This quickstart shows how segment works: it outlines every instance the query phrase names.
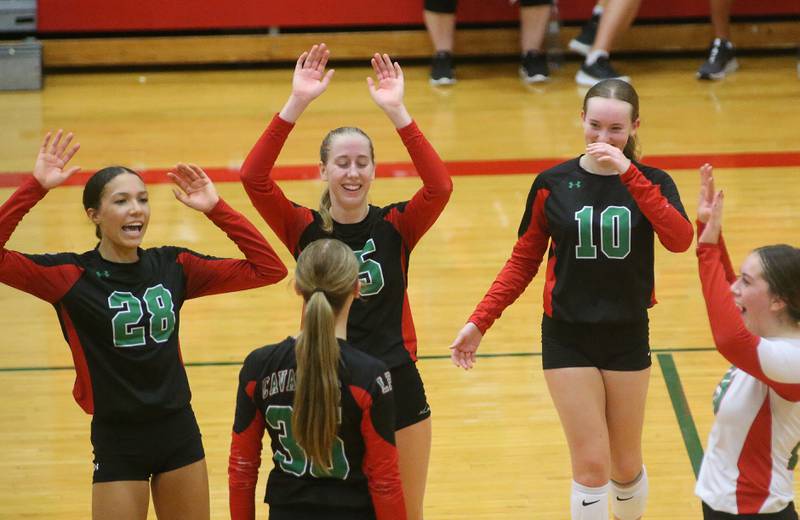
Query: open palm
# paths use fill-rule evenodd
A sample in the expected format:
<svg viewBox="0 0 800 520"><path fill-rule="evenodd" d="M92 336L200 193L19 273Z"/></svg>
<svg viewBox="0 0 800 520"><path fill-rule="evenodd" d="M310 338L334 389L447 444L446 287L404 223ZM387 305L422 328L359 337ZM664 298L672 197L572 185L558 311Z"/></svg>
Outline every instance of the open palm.
<svg viewBox="0 0 800 520"><path fill-rule="evenodd" d="M370 93L375 103L385 110L389 110L398 108L403 105L404 91L404 78L402 70L399 64L391 61L390 57L386 54L381 55L377 52L371 60L372 67L375 73L375 79L368 77L367 80Z"/></svg>
<svg viewBox="0 0 800 520"><path fill-rule="evenodd" d="M173 193L178 200L190 208L206 213L212 210L220 199L214 185L205 172L198 166L191 164L181 164L177 165L175 172L170 172L167 174L177 187L173 189Z"/></svg>
<svg viewBox="0 0 800 520"><path fill-rule="evenodd" d="M325 44L323 43L318 45L314 45L309 51L305 52L298 58L294 72L292 86L292 95L309 102L322 94L327 88L333 74L334 70L325 71L330 53Z"/></svg>
<svg viewBox="0 0 800 520"><path fill-rule="evenodd" d="M33 174L42 187L49 190L60 185L81 168L73 167L66 170L64 168L80 147L79 143L69 146L74 137L72 133L68 133L62 142L63 130L58 130L53 138L51 131L47 133L44 139L35 163Z"/></svg>

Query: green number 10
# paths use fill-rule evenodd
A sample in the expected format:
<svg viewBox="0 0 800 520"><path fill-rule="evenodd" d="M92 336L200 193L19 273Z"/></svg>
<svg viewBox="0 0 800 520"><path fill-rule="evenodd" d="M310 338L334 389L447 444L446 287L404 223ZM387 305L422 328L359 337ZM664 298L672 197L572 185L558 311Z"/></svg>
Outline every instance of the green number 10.
<svg viewBox="0 0 800 520"><path fill-rule="evenodd" d="M622 206L609 206L600 214L600 244L603 254L609 259L624 259L631 252L631 213L629 208ZM575 213L575 219L578 223L578 243L575 249L577 259L592 259L597 258L597 247L594 242L592 222L594 210L593 206L585 206Z"/></svg>

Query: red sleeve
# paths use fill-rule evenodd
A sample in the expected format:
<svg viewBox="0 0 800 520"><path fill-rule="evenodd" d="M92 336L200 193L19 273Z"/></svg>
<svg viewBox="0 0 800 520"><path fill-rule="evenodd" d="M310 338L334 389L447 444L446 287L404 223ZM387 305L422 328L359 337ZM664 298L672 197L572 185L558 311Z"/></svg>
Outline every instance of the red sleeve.
<svg viewBox="0 0 800 520"><path fill-rule="evenodd" d="M270 176L274 164L294 124L285 121L276 114L248 155L240 171L240 177L244 187L252 203L270 227L290 251L295 254L302 231L313 221L313 215L308 208L296 205L289 200Z"/></svg>
<svg viewBox="0 0 800 520"><path fill-rule="evenodd" d="M468 320L476 325L483 335L507 307L513 303L524 291L537 272L547 250L550 236L544 206L550 192L545 189L540 189L535 192L533 203L529 203L523 223L527 224L513 249L511 256L498 275L489 290Z"/></svg>
<svg viewBox="0 0 800 520"><path fill-rule="evenodd" d="M47 194L47 190L43 188L33 176L25 179L20 186L0 208L0 282L33 295L50 303L58 302L80 277L83 271L79 266L70 263L44 262L46 255L24 255L4 248L19 223L31 208ZM36 262L33 258L41 258L43 262Z"/></svg>
<svg viewBox="0 0 800 520"><path fill-rule="evenodd" d="M736 281L737 277L727 250L722 232L720 232L718 243L720 251L720 260L725 274L725 278L728 283L732 284ZM705 224L697 220L696 223L698 240L705 228Z"/></svg>
<svg viewBox="0 0 800 520"><path fill-rule="evenodd" d="M275 252L260 232L241 214L232 209L224 200L220 199L218 203L207 215L210 220L227 234L245 256L246 260L232 259L219 259L204 257L188 252L179 253L178 262L182 264L187 278L187 299L208 295L242 290L260 287L278 282L287 275L287 269Z"/></svg>
<svg viewBox="0 0 800 520"><path fill-rule="evenodd" d="M243 416L253 416L246 428L237 432L236 423L232 435L228 471L229 481L229 507L232 520L255 520L255 492L261 460L262 440L265 427L265 422L261 413L256 407L252 399L256 385L256 381L248 381L243 389L240 382L239 395L237 399L236 422L240 421Z"/></svg>
<svg viewBox="0 0 800 520"><path fill-rule="evenodd" d="M731 363L769 386L785 399L792 401L800 401L800 384L779 383L771 379L765 374L760 361L758 349L761 338L753 334L747 329L735 304L730 285L726 279L722 259L722 247L717 244L699 243L697 250L700 277L713 337L717 350Z"/></svg>
<svg viewBox="0 0 800 520"><path fill-rule="evenodd" d="M670 252L684 252L691 246L693 235L692 226L688 219L676 208L680 203L678 198L677 189L669 190L674 193L663 193L662 186L653 183L643 175L632 162L627 171L620 176L621 182L626 186L636 202L638 207L652 225L660 241Z"/></svg>
<svg viewBox="0 0 800 520"><path fill-rule="evenodd" d="M398 465L398 456L396 447L393 442L394 414L386 412L394 405L390 395L377 391L375 401L369 393L360 387L350 385L350 391L362 410L361 432L365 445L365 454L363 462L363 471L367 478L368 487L376 514L377 520L406 520L407 516ZM381 432L387 432L392 438L387 439Z"/></svg>
<svg viewBox="0 0 800 520"><path fill-rule="evenodd" d="M386 218L393 224L403 238L409 250L413 248L426 231L432 226L444 209L449 199L453 189L452 181L443 162L435 150L420 130L414 121L408 125L397 130L408 151L416 170L423 181L423 185L406 205L393 208Z"/></svg>

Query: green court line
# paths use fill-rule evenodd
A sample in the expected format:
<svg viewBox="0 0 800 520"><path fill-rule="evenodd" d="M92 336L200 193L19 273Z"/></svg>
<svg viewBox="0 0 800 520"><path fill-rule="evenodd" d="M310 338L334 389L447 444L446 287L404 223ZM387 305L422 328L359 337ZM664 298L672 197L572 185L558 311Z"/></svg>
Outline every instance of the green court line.
<svg viewBox="0 0 800 520"><path fill-rule="evenodd" d="M7 372L27 372L52 371L73 370L73 366L44 366L0 367L0 373ZM519 357L537 357L541 356L541 352L507 352L505 353L492 353L478 354L477 358L496 358ZM212 361L210 362L189 362L185 363L186 367L239 366L243 361ZM714 348L663 348L659 349L652 349L651 352L656 353L664 352L668 353L677 352L705 352L714 351ZM450 359L450 354L442 354L440 355L423 355L418 357L419 360L437 360Z"/></svg>
<svg viewBox="0 0 800 520"><path fill-rule="evenodd" d="M703 449L689 407L672 354L668 353L657 354L657 356L679 426L695 477L697 477L703 457Z"/></svg>

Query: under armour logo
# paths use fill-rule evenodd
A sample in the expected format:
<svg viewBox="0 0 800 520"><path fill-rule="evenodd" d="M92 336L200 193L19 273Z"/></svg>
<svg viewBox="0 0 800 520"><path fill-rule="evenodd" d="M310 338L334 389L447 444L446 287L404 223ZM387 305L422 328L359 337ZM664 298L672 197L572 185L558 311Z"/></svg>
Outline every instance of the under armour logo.
<svg viewBox="0 0 800 520"><path fill-rule="evenodd" d="M105 270L107 271L96 271L96 276L99 278L108 278L111 276L109 271Z"/></svg>
<svg viewBox="0 0 800 520"><path fill-rule="evenodd" d="M94 472L99 471L100 467L100 464L98 463L94 463Z"/></svg>
<svg viewBox="0 0 800 520"><path fill-rule="evenodd" d="M581 188L581 181L577 181L573 182L574 181L569 181L568 186L569 184L569 189L577 188L577 189Z"/></svg>

